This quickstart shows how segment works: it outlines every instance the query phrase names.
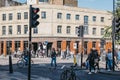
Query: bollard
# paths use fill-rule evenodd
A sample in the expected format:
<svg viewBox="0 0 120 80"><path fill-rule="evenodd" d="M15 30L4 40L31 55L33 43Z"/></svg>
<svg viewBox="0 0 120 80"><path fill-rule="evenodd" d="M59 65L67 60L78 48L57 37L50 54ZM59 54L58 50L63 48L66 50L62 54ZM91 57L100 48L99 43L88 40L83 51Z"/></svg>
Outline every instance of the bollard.
<svg viewBox="0 0 120 80"><path fill-rule="evenodd" d="M74 55L74 66L78 65L77 64L76 59L76 55Z"/></svg>
<svg viewBox="0 0 120 80"><path fill-rule="evenodd" d="M11 53L10 51L9 58L9 73L13 73L12 61Z"/></svg>

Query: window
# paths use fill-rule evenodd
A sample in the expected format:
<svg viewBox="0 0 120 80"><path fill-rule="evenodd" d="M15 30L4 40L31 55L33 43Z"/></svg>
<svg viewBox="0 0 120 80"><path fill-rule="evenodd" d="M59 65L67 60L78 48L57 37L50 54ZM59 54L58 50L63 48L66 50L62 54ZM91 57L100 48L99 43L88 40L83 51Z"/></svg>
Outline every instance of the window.
<svg viewBox="0 0 120 80"><path fill-rule="evenodd" d="M79 20L79 15L75 15L75 20Z"/></svg>
<svg viewBox="0 0 120 80"><path fill-rule="evenodd" d="M28 19L28 12L24 12L24 19Z"/></svg>
<svg viewBox="0 0 120 80"><path fill-rule="evenodd" d="M21 20L21 13L17 13L17 19L20 20Z"/></svg>
<svg viewBox="0 0 120 80"><path fill-rule="evenodd" d="M61 49L61 42L63 41L57 41L57 48L60 49ZM58 49L58 51L59 51L59 50Z"/></svg>
<svg viewBox="0 0 120 80"><path fill-rule="evenodd" d="M9 47L10 49L12 46L12 41L6 41L7 49L7 51ZM8 54L8 53L7 52L7 54Z"/></svg>
<svg viewBox="0 0 120 80"><path fill-rule="evenodd" d="M24 41L24 49L28 48L28 41Z"/></svg>
<svg viewBox="0 0 120 80"><path fill-rule="evenodd" d="M46 12L44 11L42 12L41 13L41 17L42 19L46 19Z"/></svg>
<svg viewBox="0 0 120 80"><path fill-rule="evenodd" d="M9 13L9 20L12 20L13 18L13 17L12 13Z"/></svg>
<svg viewBox="0 0 120 80"><path fill-rule="evenodd" d="M62 33L62 26L60 25L58 26L57 27L57 33Z"/></svg>
<svg viewBox="0 0 120 80"><path fill-rule="evenodd" d="M2 26L2 35L6 35L6 26Z"/></svg>
<svg viewBox="0 0 120 80"><path fill-rule="evenodd" d="M12 26L9 26L9 29L8 34L12 34Z"/></svg>
<svg viewBox="0 0 120 80"><path fill-rule="evenodd" d="M93 41L92 43L92 47L95 48L96 46L96 42Z"/></svg>
<svg viewBox="0 0 120 80"><path fill-rule="evenodd" d="M5 21L6 19L6 14L2 14L2 20Z"/></svg>
<svg viewBox="0 0 120 80"><path fill-rule="evenodd" d="M88 25L88 16L84 16L84 24Z"/></svg>
<svg viewBox="0 0 120 80"><path fill-rule="evenodd" d="M85 25L84 28L84 34L88 34L88 25Z"/></svg>
<svg viewBox="0 0 120 80"><path fill-rule="evenodd" d="M62 13L57 13L57 19L62 19Z"/></svg>
<svg viewBox="0 0 120 80"><path fill-rule="evenodd" d="M70 34L70 28L72 27L68 26L67 25L66 33L69 34Z"/></svg>
<svg viewBox="0 0 120 80"><path fill-rule="evenodd" d="M93 16L93 22L97 21L96 20L96 16Z"/></svg>
<svg viewBox="0 0 120 80"><path fill-rule="evenodd" d="M24 25L24 34L28 34L28 25Z"/></svg>
<svg viewBox="0 0 120 80"><path fill-rule="evenodd" d="M15 49L17 52L20 48L20 41L15 41Z"/></svg>
<svg viewBox="0 0 120 80"><path fill-rule="evenodd" d="M21 34L21 25L18 25L17 28L17 34Z"/></svg>
<svg viewBox="0 0 120 80"><path fill-rule="evenodd" d="M48 0L39 0L39 2L48 2Z"/></svg>
<svg viewBox="0 0 120 80"><path fill-rule="evenodd" d="M75 27L75 34L78 34L78 27Z"/></svg>
<svg viewBox="0 0 120 80"><path fill-rule="evenodd" d="M93 28L92 34L95 35L96 35L96 28Z"/></svg>
<svg viewBox="0 0 120 80"><path fill-rule="evenodd" d="M101 35L104 35L104 28L101 28Z"/></svg>
<svg viewBox="0 0 120 80"><path fill-rule="evenodd" d="M70 20L71 16L71 14L67 14L66 19L69 20Z"/></svg>
<svg viewBox="0 0 120 80"><path fill-rule="evenodd" d="M37 28L33 28L33 34L37 34L38 32L38 28L36 27Z"/></svg>
<svg viewBox="0 0 120 80"><path fill-rule="evenodd" d="M101 22L104 22L104 17L101 17Z"/></svg>

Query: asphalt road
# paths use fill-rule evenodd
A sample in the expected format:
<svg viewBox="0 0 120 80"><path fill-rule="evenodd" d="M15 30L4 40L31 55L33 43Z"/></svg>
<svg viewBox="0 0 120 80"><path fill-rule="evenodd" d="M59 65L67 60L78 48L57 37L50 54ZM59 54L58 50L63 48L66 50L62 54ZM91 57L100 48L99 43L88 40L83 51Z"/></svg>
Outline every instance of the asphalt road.
<svg viewBox="0 0 120 80"><path fill-rule="evenodd" d="M61 74L63 70L59 69L51 69L42 67L38 67L34 68L35 67L31 68L31 80L60 80L60 74ZM120 80L120 76L116 75L111 75L98 73L94 73L90 75L89 75L87 70L78 70L76 71L75 71L77 76L77 80ZM17 71L27 76L28 74L28 73L27 69L28 71L27 67L22 69L17 69Z"/></svg>
<svg viewBox="0 0 120 80"><path fill-rule="evenodd" d="M58 69L49 69L50 67L50 59L44 59L46 60L42 59L43 60L39 59L35 59L34 62L37 64L34 64L31 68L31 80L60 80L60 74L61 74L63 70L61 69L60 69L62 65L70 65L74 63L70 63L73 61L68 60L64 61L60 60L62 61L59 61L57 68ZM120 76L118 75L111 75L98 73L89 75L87 70L78 70L76 71L75 71L77 76L77 80L120 80ZM16 64L17 59L16 61L16 59L13 59L13 63L14 63L13 67L13 71L15 72L19 72L26 76L26 78L22 80L27 80L28 74L28 68L26 67L22 68L18 68ZM0 71L9 71L8 59L2 59L0 59L0 60L2 64L3 65L0 65ZM4 61L4 63L2 63L2 60ZM6 60L6 64L5 61L5 60Z"/></svg>

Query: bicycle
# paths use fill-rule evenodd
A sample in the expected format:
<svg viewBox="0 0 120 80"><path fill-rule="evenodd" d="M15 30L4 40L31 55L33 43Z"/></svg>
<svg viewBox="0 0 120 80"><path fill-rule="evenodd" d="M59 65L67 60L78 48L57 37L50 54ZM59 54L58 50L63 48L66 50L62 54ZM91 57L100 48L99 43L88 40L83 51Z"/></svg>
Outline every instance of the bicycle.
<svg viewBox="0 0 120 80"><path fill-rule="evenodd" d="M120 60L116 60L115 65L116 69L120 71Z"/></svg>
<svg viewBox="0 0 120 80"><path fill-rule="evenodd" d="M74 66L69 67L71 68L67 68L61 73L60 78L60 80L76 80L76 75L74 71Z"/></svg>
<svg viewBox="0 0 120 80"><path fill-rule="evenodd" d="M23 67L28 65L28 61L24 58L22 58L17 61L17 65L19 68L23 68ZM33 60L31 60L31 64L34 64Z"/></svg>

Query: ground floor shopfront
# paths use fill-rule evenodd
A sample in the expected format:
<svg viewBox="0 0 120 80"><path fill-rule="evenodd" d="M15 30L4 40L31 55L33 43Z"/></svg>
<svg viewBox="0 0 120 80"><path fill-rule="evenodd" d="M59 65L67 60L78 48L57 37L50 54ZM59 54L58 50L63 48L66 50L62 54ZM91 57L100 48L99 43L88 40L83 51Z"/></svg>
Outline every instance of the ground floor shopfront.
<svg viewBox="0 0 120 80"><path fill-rule="evenodd" d="M42 37L40 38L32 38L32 48L35 52L39 47L39 45L42 41L42 43L47 43L46 47L47 51L47 52L52 48L54 47L56 50L60 49L58 50L65 51L68 47L69 49L69 50L73 52L75 54L81 52L82 49L84 52L84 54L89 54L91 48L95 47L98 51L100 53L101 48L100 43L100 39L89 39L85 38L83 42L84 42L83 45L83 47L81 47L82 44L80 43L82 43L80 39L76 38L51 38L53 37L47 38ZM12 53L13 52L18 50L23 51L27 46L28 48L29 43L28 38L10 38L12 39L8 38L10 39L0 39L1 40L0 43L0 54L7 55L8 53L8 48L11 48ZM110 49L112 48L112 44L111 41L106 41L105 46L104 44L104 49L106 49L106 50L110 48Z"/></svg>

